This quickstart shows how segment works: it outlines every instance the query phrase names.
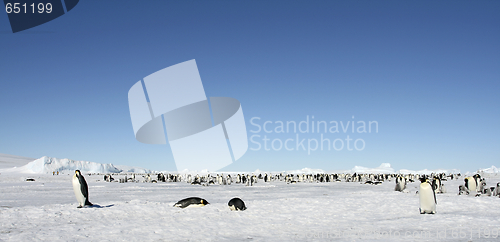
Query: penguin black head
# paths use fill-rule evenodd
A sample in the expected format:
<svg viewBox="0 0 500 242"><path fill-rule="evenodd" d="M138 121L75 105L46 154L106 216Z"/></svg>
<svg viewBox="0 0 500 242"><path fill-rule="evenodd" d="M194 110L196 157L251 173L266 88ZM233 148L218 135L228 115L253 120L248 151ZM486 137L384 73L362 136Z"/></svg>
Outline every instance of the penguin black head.
<svg viewBox="0 0 500 242"><path fill-rule="evenodd" d="M200 203L204 205L206 205L210 203L204 199L203 200L202 198Z"/></svg>
<svg viewBox="0 0 500 242"><path fill-rule="evenodd" d="M75 170L76 177L77 176L81 176L80 170Z"/></svg>
<svg viewBox="0 0 500 242"><path fill-rule="evenodd" d="M421 183L424 183L428 181L425 177L422 177L419 179Z"/></svg>

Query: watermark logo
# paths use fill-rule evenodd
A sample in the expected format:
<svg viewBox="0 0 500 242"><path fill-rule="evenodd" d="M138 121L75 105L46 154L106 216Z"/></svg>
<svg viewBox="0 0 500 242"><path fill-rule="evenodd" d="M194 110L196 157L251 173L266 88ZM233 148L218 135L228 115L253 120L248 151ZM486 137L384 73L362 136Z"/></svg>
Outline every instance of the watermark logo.
<svg viewBox="0 0 500 242"><path fill-rule="evenodd" d="M53 20L63 15L73 9L78 4L79 0L54 0L34 1L4 0L5 11L8 15L9 20L13 33L29 29Z"/></svg>
<svg viewBox="0 0 500 242"><path fill-rule="evenodd" d="M201 80L195 60L190 60L158 71L146 77L132 86L128 94L129 107L135 136L138 141L148 144L166 144L166 136L171 147L175 162L178 170L203 170L216 171L230 164L244 155L248 148L248 141L243 113L240 102L234 98L224 97L211 97L207 99Z"/></svg>
<svg viewBox="0 0 500 242"><path fill-rule="evenodd" d="M262 150L269 151L279 151L283 150L290 151L307 151L308 155L316 151L328 151L332 150L339 151L345 150L350 151L361 151L365 149L366 143L364 139L356 136L364 134L379 133L378 121L374 120L371 121L357 120L352 115L352 120L342 121L337 121L315 120L313 116L307 115L304 120L298 121L291 120L285 121L278 120L274 121L269 120L264 121L259 117L254 117L249 120L252 126L250 140L252 146L249 150L256 151ZM345 138L338 135L346 134ZM272 138L273 135L277 135L280 137Z"/></svg>

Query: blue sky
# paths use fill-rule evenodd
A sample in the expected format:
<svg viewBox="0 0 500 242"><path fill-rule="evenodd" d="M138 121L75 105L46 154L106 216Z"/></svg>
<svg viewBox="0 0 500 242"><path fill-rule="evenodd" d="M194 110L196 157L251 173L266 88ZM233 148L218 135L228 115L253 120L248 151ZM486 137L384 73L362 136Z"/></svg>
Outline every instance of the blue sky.
<svg viewBox="0 0 500 242"><path fill-rule="evenodd" d="M44 156L138 166L160 170L175 170L175 165L169 145L148 145L135 141L128 108L127 94L130 87L145 76L169 66L192 59L196 60L207 96L233 97L241 102L250 139L256 127L249 122L252 117L260 117L260 125L267 121L302 121L313 116L316 121L378 121L379 133L326 133L323 137L331 139L364 139L364 150L287 151L248 150L244 156L223 170L284 170L308 167L328 170L349 169L356 165L375 167L387 161L396 169L416 169L458 168L465 172L500 164L500 14L500 2L496 1L150 1L82 1L72 10L54 21L12 35L6 13L0 15L0 153L38 158ZM256 135L282 140L296 137L296 133L262 133ZM320 139L319 134L300 134L303 139ZM255 144L249 141L249 148L256 148Z"/></svg>

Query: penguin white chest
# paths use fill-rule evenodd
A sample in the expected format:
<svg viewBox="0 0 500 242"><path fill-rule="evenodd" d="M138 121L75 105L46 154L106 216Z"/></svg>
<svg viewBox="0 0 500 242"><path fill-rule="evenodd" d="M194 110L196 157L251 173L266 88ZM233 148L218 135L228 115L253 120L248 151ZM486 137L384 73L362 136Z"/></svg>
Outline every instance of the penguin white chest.
<svg viewBox="0 0 500 242"><path fill-rule="evenodd" d="M84 206L86 198L84 196L81 191L81 185L78 178L75 173L75 175L73 177L72 182L74 191L76 198L79 203L80 206Z"/></svg>
<svg viewBox="0 0 500 242"><path fill-rule="evenodd" d="M420 213L429 213L433 214L436 213L436 205L435 194L433 190L433 189L429 183L422 183L420 186L419 191L420 211Z"/></svg>

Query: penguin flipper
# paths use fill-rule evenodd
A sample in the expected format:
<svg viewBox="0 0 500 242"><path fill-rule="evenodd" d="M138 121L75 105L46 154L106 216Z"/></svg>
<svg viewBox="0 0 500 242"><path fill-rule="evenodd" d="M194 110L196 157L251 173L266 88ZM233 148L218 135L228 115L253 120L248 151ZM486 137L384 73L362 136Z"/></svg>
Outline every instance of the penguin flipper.
<svg viewBox="0 0 500 242"><path fill-rule="evenodd" d="M80 188L83 195L86 199L87 200L86 203L88 202L88 186L83 176L80 174L78 177L79 181L81 185Z"/></svg>

